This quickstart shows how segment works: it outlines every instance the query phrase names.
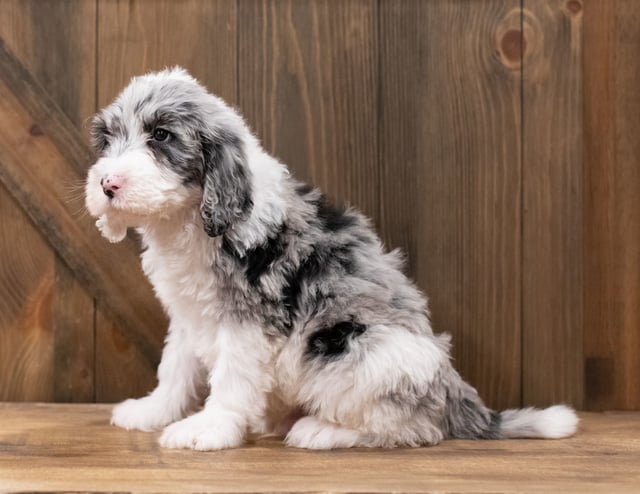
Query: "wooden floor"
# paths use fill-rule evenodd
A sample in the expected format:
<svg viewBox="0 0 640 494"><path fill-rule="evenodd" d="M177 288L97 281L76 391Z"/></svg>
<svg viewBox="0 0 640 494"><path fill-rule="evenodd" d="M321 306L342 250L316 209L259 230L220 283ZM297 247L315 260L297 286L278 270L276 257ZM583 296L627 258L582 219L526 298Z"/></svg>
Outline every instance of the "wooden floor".
<svg viewBox="0 0 640 494"><path fill-rule="evenodd" d="M583 414L579 435L569 440L450 441L433 448L382 450L345 450L314 452L284 448L279 441L272 439L255 440L240 449L206 453L160 449L155 433L128 432L108 425L110 406L104 405L0 404L0 492L30 491L149 492L515 492L640 492L640 413Z"/></svg>

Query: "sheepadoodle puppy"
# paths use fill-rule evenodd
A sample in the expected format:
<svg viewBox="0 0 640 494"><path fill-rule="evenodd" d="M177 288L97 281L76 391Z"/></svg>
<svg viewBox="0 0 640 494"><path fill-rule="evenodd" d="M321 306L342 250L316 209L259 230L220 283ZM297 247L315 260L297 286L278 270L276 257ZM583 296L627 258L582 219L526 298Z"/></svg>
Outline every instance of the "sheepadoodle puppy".
<svg viewBox="0 0 640 494"><path fill-rule="evenodd" d="M112 423L123 428L150 431L164 428L159 441L164 447L212 450L240 446L248 432L283 435L288 446L316 449L434 445L447 438L497 439L519 437L561 438L575 433L576 413L564 406L496 412L486 408L474 388L463 381L450 362L450 337L432 333L425 298L403 272L398 252L386 252L367 219L355 209L337 209L316 189L293 180L284 165L264 151L240 115L179 67L134 78L113 103L94 117L92 134L98 161L90 168L86 185L86 204L102 234L113 243L123 239L128 227L135 227L143 240L142 266L171 320L159 368L157 389L144 398L122 402L113 409Z"/></svg>

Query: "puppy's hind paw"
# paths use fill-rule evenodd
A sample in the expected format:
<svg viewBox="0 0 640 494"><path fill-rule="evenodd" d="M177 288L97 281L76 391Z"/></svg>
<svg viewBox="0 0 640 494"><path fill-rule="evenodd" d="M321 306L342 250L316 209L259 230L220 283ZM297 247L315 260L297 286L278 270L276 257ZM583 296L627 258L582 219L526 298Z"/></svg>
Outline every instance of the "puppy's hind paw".
<svg viewBox="0 0 640 494"><path fill-rule="evenodd" d="M338 448L348 448L356 446L367 446L360 433L353 430L342 428L336 425L321 421L315 417L309 416L300 419L296 422L287 435L285 441L287 446L299 448L326 450Z"/></svg>

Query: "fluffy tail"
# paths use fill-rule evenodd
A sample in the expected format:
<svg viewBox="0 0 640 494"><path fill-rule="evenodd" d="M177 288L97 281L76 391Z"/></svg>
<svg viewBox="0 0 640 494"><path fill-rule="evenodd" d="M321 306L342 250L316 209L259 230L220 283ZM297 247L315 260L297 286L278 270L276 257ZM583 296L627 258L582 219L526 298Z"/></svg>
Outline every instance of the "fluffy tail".
<svg viewBox="0 0 640 494"><path fill-rule="evenodd" d="M501 437L508 438L550 438L554 439L568 437L574 434L577 428L578 418L574 410L564 405L556 405L543 409L530 408L506 410L499 413L499 432Z"/></svg>
<svg viewBox="0 0 640 494"><path fill-rule="evenodd" d="M474 388L463 381L454 371L449 377L451 384L447 391L445 426L449 438L470 439L538 438L563 438L573 435L577 428L578 418L574 410L564 405L557 405L542 409L531 408L506 410L501 412L493 411L486 407Z"/></svg>

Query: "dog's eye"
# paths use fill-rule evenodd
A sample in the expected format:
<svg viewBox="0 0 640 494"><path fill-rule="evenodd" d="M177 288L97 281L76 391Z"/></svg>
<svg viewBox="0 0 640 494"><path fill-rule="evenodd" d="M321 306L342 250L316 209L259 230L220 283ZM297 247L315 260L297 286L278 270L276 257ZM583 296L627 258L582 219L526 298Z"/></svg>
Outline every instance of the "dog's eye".
<svg viewBox="0 0 640 494"><path fill-rule="evenodd" d="M153 138L157 141L164 141L168 138L169 134L170 133L166 130L161 128L156 128L153 132Z"/></svg>

